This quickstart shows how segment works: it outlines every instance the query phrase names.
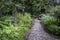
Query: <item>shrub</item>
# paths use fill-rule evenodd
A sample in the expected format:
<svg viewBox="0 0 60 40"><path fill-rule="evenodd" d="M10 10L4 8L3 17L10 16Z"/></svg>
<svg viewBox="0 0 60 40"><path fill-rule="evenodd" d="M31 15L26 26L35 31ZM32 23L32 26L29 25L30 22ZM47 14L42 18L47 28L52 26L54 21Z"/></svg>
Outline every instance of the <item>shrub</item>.
<svg viewBox="0 0 60 40"><path fill-rule="evenodd" d="M56 35L60 35L60 13L59 9L60 11L60 6L57 6L51 9L49 14L42 14L41 19L42 25L43 23L45 27L52 33Z"/></svg>
<svg viewBox="0 0 60 40"><path fill-rule="evenodd" d="M4 16L0 18L0 24L8 26L11 24L12 24L13 20L13 17L12 16L8 17L9 16Z"/></svg>
<svg viewBox="0 0 60 40"><path fill-rule="evenodd" d="M50 14L57 18L57 23L59 26L60 22L60 6L57 6L55 7L50 10Z"/></svg>
<svg viewBox="0 0 60 40"><path fill-rule="evenodd" d="M56 24L57 19L52 16L43 14L41 18L41 20L42 24L47 25L45 26L52 24Z"/></svg>
<svg viewBox="0 0 60 40"><path fill-rule="evenodd" d="M22 14L17 14L17 24L20 25L24 24L26 27L29 27L31 23L32 19L31 20L31 15L29 13L25 13L24 17Z"/></svg>
<svg viewBox="0 0 60 40"><path fill-rule="evenodd" d="M60 35L60 26L59 26L52 24L48 26L48 30L57 35Z"/></svg>
<svg viewBox="0 0 60 40"><path fill-rule="evenodd" d="M52 33L56 35L60 35L60 26L57 25L57 18L54 17L49 15L43 14L42 13L41 22L45 27L45 28L51 32Z"/></svg>
<svg viewBox="0 0 60 40"><path fill-rule="evenodd" d="M18 23L19 22L15 28L12 24L10 20L13 20L10 18L9 17L1 18L2 20L0 20L1 21L0 23L0 40L23 40L24 39L24 37L29 28L29 25L31 25L31 17L30 17L30 14L25 14L25 16L23 16L20 14L19 18L18 17L16 18ZM8 23L10 23L10 25L8 25ZM7 24L8 26L5 25L4 24ZM3 24L1 22L3 22ZM3 21L2 21L3 20ZM19 25L20 24L20 25Z"/></svg>
<svg viewBox="0 0 60 40"><path fill-rule="evenodd" d="M60 6L55 6L57 7L53 7L50 11L50 14L60 19Z"/></svg>

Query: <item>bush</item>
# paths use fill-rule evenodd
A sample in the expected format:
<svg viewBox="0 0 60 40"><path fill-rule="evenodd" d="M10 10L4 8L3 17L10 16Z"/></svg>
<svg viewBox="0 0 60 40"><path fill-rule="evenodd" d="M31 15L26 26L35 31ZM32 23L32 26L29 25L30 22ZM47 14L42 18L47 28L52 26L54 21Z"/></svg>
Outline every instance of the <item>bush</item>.
<svg viewBox="0 0 60 40"><path fill-rule="evenodd" d="M48 30L57 35L60 35L60 26L59 26L52 24L48 26Z"/></svg>
<svg viewBox="0 0 60 40"><path fill-rule="evenodd" d="M24 24L26 27L29 27L31 23L32 19L31 20L31 15L29 13L25 13L24 17L23 15L19 13L18 15L17 13L17 24L20 25Z"/></svg>
<svg viewBox="0 0 60 40"><path fill-rule="evenodd" d="M28 31L30 25L31 26L31 17L30 17L30 14L25 14L25 16L23 16L20 14L19 18L17 17L16 19L17 19L17 22L18 23L17 26L15 27L12 25L11 21L9 21L9 20L13 20L11 18L8 17L3 18L3 19L1 18L2 20L0 20L1 22L3 22L4 24L0 23L0 40L23 40L24 39L24 37L27 31ZM6 23L8 26L5 25ZM7 24L10 23L10 25ZM8 19L10 19L8 20ZM2 20L3 20L3 21ZM18 22L19 22L19 23ZM19 24L20 24L20 25Z"/></svg>
<svg viewBox="0 0 60 40"><path fill-rule="evenodd" d="M60 6L57 6L55 7L50 10L50 14L57 18L57 24L60 25Z"/></svg>
<svg viewBox="0 0 60 40"><path fill-rule="evenodd" d="M41 17L41 22L46 28L47 29L51 32L57 35L60 35L60 6L57 6L53 7L51 9L49 8L46 14L42 14Z"/></svg>
<svg viewBox="0 0 60 40"><path fill-rule="evenodd" d="M13 17L12 16L8 17L10 16L4 16L0 18L0 25L10 26L8 25L12 24L13 20Z"/></svg>
<svg viewBox="0 0 60 40"><path fill-rule="evenodd" d="M50 11L50 14L60 19L60 6L55 6L57 7L53 7Z"/></svg>
<svg viewBox="0 0 60 40"><path fill-rule="evenodd" d="M45 26L52 24L56 24L57 19L52 16L43 14L41 18L41 20L42 24L47 25Z"/></svg>
<svg viewBox="0 0 60 40"><path fill-rule="evenodd" d="M56 35L60 35L60 26L57 25L57 18L54 17L49 15L43 14L42 13L41 22L45 27L47 29L52 33Z"/></svg>

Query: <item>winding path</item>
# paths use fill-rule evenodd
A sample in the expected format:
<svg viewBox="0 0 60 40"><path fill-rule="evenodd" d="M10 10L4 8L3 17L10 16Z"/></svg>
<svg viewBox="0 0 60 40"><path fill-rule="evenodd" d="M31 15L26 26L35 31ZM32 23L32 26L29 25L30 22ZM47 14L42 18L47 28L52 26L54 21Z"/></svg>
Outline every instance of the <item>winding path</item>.
<svg viewBox="0 0 60 40"><path fill-rule="evenodd" d="M26 40L58 40L56 39L50 35L46 32L44 30L41 24L40 25L40 20L36 19L34 19L34 25L33 26L29 31L25 39Z"/></svg>

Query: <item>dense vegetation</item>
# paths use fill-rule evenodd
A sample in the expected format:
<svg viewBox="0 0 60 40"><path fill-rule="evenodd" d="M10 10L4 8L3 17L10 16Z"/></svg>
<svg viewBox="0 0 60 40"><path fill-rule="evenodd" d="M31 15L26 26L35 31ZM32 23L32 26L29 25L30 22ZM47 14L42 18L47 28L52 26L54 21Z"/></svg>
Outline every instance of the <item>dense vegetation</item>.
<svg viewBox="0 0 60 40"><path fill-rule="evenodd" d="M44 24L48 30L52 32L53 34L60 35L60 13L59 9L60 11L60 6L55 6L57 7L53 7L48 14L42 14L41 20L42 24Z"/></svg>
<svg viewBox="0 0 60 40"><path fill-rule="evenodd" d="M18 13L17 18L17 23L15 27L14 27L12 23L13 23L13 17L11 16L7 16L9 17L5 16L2 18L0 18L0 40L23 40L26 33L29 28L30 28L31 24L31 19L30 14L25 14L25 16L20 15L22 14L19 15Z"/></svg>
<svg viewBox="0 0 60 40"><path fill-rule="evenodd" d="M53 0L0 0L0 40L23 40L26 33L29 28L31 27L32 23L32 19L34 17L36 17L40 18L41 17L41 22L47 29L48 30L52 32L53 34L60 35L60 13L59 9L60 11L60 6L56 6L60 4L55 2L57 1ZM39 16L40 16L40 17L39 17ZM32 18L31 18L31 17L32 17Z"/></svg>

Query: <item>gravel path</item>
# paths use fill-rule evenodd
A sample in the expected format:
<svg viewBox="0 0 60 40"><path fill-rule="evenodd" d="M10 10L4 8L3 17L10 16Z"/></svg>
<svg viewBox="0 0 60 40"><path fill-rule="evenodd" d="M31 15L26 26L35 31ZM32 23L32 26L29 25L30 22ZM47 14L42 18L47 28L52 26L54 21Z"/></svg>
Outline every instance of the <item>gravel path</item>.
<svg viewBox="0 0 60 40"><path fill-rule="evenodd" d="M33 26L29 31L27 35L25 40L58 40L56 39L50 35L46 32L44 30L40 23L40 20L36 19L34 21L34 25Z"/></svg>

